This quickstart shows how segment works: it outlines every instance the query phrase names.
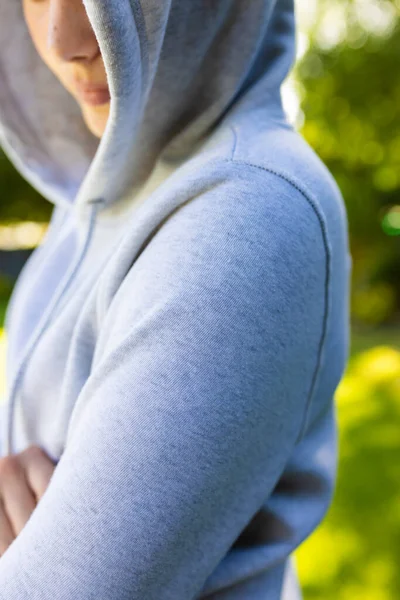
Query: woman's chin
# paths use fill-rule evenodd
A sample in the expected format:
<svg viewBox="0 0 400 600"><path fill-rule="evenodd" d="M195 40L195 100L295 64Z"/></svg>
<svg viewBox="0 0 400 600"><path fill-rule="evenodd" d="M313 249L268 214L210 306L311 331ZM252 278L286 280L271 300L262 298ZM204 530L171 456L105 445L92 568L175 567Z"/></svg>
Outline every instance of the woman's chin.
<svg viewBox="0 0 400 600"><path fill-rule="evenodd" d="M101 138L105 130L110 110L110 102L96 106L92 106L82 102L81 107L84 120L88 128L95 137Z"/></svg>

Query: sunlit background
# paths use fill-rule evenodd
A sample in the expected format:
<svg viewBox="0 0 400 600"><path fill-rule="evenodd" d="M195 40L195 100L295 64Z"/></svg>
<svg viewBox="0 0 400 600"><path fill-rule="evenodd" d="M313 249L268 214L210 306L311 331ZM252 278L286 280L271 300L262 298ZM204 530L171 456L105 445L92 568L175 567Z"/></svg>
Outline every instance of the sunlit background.
<svg viewBox="0 0 400 600"><path fill-rule="evenodd" d="M340 187L347 207L353 260L351 309L352 313L351 355L346 372L336 392L340 437L339 471L335 495L329 512L316 530L296 551L295 557L305 600L400 600L400 122L400 0L297 0L297 66L283 87L285 109L290 119L330 169ZM29 254L43 237L52 207L19 177L0 153L0 178L2 193L0 197L0 327L16 275ZM6 340L0 330L0 399L4 394L4 356Z"/></svg>

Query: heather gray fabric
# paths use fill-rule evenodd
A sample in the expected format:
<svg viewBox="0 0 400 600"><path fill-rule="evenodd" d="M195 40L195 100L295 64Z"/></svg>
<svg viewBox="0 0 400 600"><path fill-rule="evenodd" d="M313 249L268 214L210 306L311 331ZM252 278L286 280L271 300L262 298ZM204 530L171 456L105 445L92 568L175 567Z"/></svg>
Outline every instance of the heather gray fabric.
<svg viewBox="0 0 400 600"><path fill-rule="evenodd" d="M315 153L285 119L279 88L293 64L295 47L295 14L291 0L225 0L215 3L198 0L84 0L104 58L112 97L110 118L100 144L87 130L73 101L36 55L23 22L20 2L3 0L0 9L0 140L5 151L23 175L54 204L50 226L43 242L32 254L19 277L5 316L8 339L6 404L1 415L1 455L19 452L32 444L41 445L57 464L48 488L22 531L0 559L0 600L140 600L300 600L301 594L292 553L323 519L332 501L337 472L337 425L334 395L348 358L350 257L345 205L335 180Z"/></svg>

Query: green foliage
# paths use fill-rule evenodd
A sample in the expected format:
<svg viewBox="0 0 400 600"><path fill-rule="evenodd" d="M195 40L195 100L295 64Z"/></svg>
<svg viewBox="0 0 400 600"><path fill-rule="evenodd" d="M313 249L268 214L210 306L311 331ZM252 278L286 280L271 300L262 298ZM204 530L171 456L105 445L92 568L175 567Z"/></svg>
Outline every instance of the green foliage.
<svg viewBox="0 0 400 600"><path fill-rule="evenodd" d="M346 34L336 45L326 48L321 40L321 22L327 18L327 10L342 3L321 1L319 17L311 34L309 50L298 64L296 70L305 118L301 133L323 160L337 181L345 200L349 221L353 262L353 317L369 323L381 323L389 321L400 308L400 227L394 227L400 220L392 215L388 219L388 211L399 203L400 193L400 83L397 76L400 52L400 29L399 12L394 9L389 31L384 34L365 30L357 19L355 7L363 3L346 2L341 5L347 29ZM371 4L364 1L364 11Z"/></svg>
<svg viewBox="0 0 400 600"><path fill-rule="evenodd" d="M378 330L373 339L353 335L353 348L357 350L350 359L343 379L336 392L339 439L338 477L332 504L325 518L311 536L302 543L295 553L296 560L305 600L392 600L400 597L400 513L398 499L400 495L400 439L398 426L400 415L400 330L393 332L393 338L397 338L397 346L382 345L366 348L369 343L388 338L386 333Z"/></svg>
<svg viewBox="0 0 400 600"><path fill-rule="evenodd" d="M49 201L45 199L30 185L18 173L0 148L0 175L1 189L8 192L0 194L0 222L25 221L23 220L44 222L49 220L53 206Z"/></svg>
<svg viewBox="0 0 400 600"><path fill-rule="evenodd" d="M5 275L0 273L0 298L8 298L11 294L13 286L13 282L12 281L9 277ZM1 320L0 322L0 327L1 325Z"/></svg>

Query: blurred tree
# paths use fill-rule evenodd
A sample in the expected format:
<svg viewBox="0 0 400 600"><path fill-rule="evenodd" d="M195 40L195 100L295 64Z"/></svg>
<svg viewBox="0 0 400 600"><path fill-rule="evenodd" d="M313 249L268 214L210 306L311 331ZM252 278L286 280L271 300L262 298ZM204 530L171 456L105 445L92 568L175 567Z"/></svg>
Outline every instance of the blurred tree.
<svg viewBox="0 0 400 600"><path fill-rule="evenodd" d="M388 219L389 210L400 204L400 83L396 75L400 65L400 0L318 0L316 19L309 31L309 47L296 67L297 86L304 115L304 124L299 130L333 173L345 199L349 220L353 261L353 317L375 324L399 317L400 295L400 217Z"/></svg>
<svg viewBox="0 0 400 600"><path fill-rule="evenodd" d="M23 179L10 163L0 147L0 173L1 189L7 191L0 194L0 222L21 221L39 221L43 222L49 220L53 206L53 204L46 200L31 186Z"/></svg>

